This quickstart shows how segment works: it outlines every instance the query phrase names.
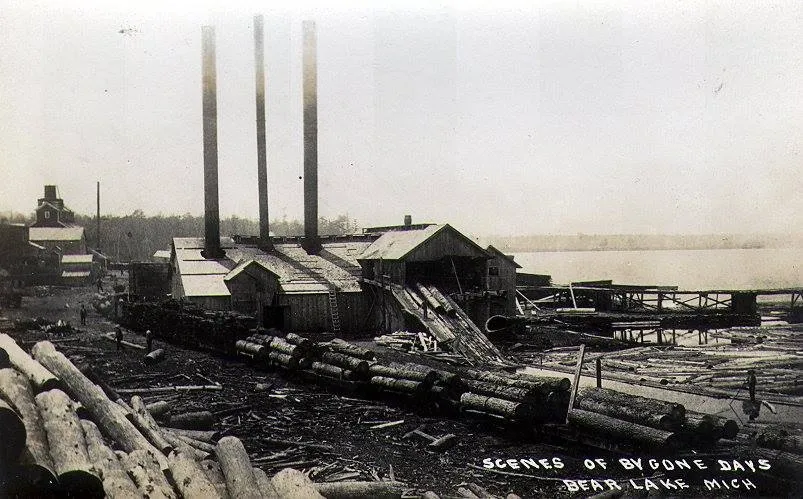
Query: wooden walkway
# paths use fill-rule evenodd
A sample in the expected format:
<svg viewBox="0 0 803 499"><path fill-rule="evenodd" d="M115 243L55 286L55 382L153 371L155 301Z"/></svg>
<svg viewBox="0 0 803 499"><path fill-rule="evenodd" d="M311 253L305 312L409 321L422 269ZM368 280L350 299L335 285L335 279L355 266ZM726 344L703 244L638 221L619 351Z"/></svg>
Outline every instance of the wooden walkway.
<svg viewBox="0 0 803 499"><path fill-rule="evenodd" d="M607 286L521 286L516 289L538 305L571 306L592 307L601 311L650 311L655 312L674 311L756 313L758 297L788 295L790 308L803 307L803 287L738 290L719 289L709 290L679 290L673 287L609 285Z"/></svg>

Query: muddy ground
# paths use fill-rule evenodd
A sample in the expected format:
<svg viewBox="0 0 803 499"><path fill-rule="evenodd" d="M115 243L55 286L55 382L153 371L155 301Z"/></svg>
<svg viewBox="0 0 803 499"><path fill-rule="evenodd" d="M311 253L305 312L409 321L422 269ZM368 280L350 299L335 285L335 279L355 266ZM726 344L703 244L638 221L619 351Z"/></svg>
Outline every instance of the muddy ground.
<svg viewBox="0 0 803 499"><path fill-rule="evenodd" d="M134 349L116 350L115 344L100 337L112 331L114 324L96 313L88 304L96 288L60 288L38 289L39 296L25 296L21 309L0 309L0 330L8 332L27 348L40 339L48 339L77 364L91 365L115 389L219 383L223 390L144 396L146 402L169 399L174 411L209 410L216 414L216 430L241 438L253 462L270 474L288 466L307 470L315 481L391 478L410 484L411 493L432 490L444 497L456 496L457 487L471 481L502 497L511 491L522 497L553 497L570 496L560 478L600 477L600 472L584 472L583 459L589 457L616 460L617 454L555 439L532 428L505 428L486 421L435 416L402 400L370 400L354 394L338 393L277 372L259 370L245 361L182 348L156 341L155 348L165 348L165 361L149 367L142 362L143 351ZM561 459L564 470L528 469L483 469L483 459ZM11 331L15 319L40 317L49 321L70 321L77 331L58 335L41 330ZM420 438L405 439L404 434L423 425L427 433L438 436L450 433L457 435L457 445L445 452L431 452ZM89 312L87 326L79 326L80 303L85 303ZM144 345L144 338L126 331L125 340ZM372 429L377 424L404 420L395 426ZM298 442L294 446L276 440Z"/></svg>

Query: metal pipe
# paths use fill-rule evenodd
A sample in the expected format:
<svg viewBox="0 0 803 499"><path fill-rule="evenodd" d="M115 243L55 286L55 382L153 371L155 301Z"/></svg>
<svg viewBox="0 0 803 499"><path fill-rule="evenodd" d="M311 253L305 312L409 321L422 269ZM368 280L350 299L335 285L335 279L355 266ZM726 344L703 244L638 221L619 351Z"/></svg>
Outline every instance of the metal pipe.
<svg viewBox="0 0 803 499"><path fill-rule="evenodd" d="M205 203L205 248L203 256L212 259L221 258L223 254L220 245L218 190L218 159L217 126L216 70L215 32L213 26L202 26L202 85L203 131L204 183Z"/></svg>
<svg viewBox="0 0 803 499"><path fill-rule="evenodd" d="M263 16L257 15L254 20L256 103L257 154L259 210L259 228L260 246L266 249L270 247L268 197L267 172L266 137L265 112L265 79L264 56L264 37Z"/></svg>

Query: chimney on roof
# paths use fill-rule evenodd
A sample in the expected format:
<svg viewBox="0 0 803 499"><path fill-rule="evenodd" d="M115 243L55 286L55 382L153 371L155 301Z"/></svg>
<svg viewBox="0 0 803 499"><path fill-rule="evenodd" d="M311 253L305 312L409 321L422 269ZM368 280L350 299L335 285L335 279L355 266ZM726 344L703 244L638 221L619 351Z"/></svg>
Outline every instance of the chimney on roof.
<svg viewBox="0 0 803 499"><path fill-rule="evenodd" d="M202 26L202 87L204 178L205 210L205 245L202 254L205 258L216 259L224 257L224 253L220 245L218 183L217 113L216 86L216 59L214 26Z"/></svg>
<svg viewBox="0 0 803 499"><path fill-rule="evenodd" d="M47 200L53 200L57 199L56 189L56 185L45 185L44 188L44 199Z"/></svg>
<svg viewBox="0 0 803 499"><path fill-rule="evenodd" d="M271 245L269 230L269 221L267 175L266 137L265 114L265 81L264 58L264 39L263 18L260 14L254 17L254 28L256 77L256 114L258 179L259 213L259 245L264 249L269 249Z"/></svg>
<svg viewBox="0 0 803 499"><path fill-rule="evenodd" d="M317 163L317 85L316 34L314 21L303 21L303 122L304 144L304 235L303 246L306 251L313 254L318 253L321 248L318 232L318 192Z"/></svg>

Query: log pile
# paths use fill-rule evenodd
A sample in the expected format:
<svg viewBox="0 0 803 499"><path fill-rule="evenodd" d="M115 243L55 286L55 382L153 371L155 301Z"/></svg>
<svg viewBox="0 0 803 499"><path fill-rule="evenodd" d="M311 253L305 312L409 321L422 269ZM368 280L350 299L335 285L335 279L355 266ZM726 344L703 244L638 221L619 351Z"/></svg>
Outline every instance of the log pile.
<svg viewBox="0 0 803 499"><path fill-rule="evenodd" d="M746 397L748 371L755 370L758 398L765 400L790 400L803 401L803 377L801 373L803 362L798 354L803 348L803 338L800 325L776 325L757 327L733 327L725 331L663 330L666 346L650 345L587 356L583 368L586 373L594 372L596 359L600 357L602 370L605 377L625 382L675 387L695 393ZM557 348L543 355L543 365L553 369L570 371L576 362L574 351ZM678 343L684 338L692 340L693 346L670 345L673 336Z"/></svg>
<svg viewBox="0 0 803 499"><path fill-rule="evenodd" d="M377 361L373 351L339 340L316 343L295 334L284 339L264 334L255 334L235 343L238 354L251 360L260 368L278 368L318 383L364 393L376 397L406 398L416 405L430 410L484 417L509 423L531 423L554 422L565 418L570 383L568 379L496 374L488 370L455 368L455 373L414 363L382 363Z"/></svg>
<svg viewBox="0 0 803 499"><path fill-rule="evenodd" d="M711 447L721 438L733 439L738 433L739 427L736 421L722 417L687 411L683 405L654 399L636 396L601 388L583 388L578 391L575 406L568 414L569 424L581 434L598 436L602 435L637 448L644 448L649 450L674 449L685 447Z"/></svg>
<svg viewBox="0 0 803 499"><path fill-rule="evenodd" d="M175 300L167 300L159 303L147 302L123 302L120 323L129 329L143 333L150 329L156 337L177 345L232 354L235 350L235 341L244 338L257 326L256 320L250 316L230 311L207 311L191 304L181 303Z"/></svg>
<svg viewBox="0 0 803 499"><path fill-rule="evenodd" d="M398 482L353 482L318 484L299 471L287 467L271 477L252 463L241 441L232 436L221 437L210 428L212 415L207 411L174 415L162 404L147 405L135 394L128 403L121 399L113 402L98 384L94 383L48 341L36 343L30 356L7 336L4 351L11 350L17 362L0 370L0 474L0 495L31 497L92 497L208 498L251 497L258 498L331 497L401 497L405 485ZM29 376L38 372L49 376Z"/></svg>

